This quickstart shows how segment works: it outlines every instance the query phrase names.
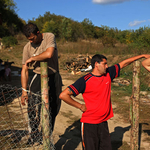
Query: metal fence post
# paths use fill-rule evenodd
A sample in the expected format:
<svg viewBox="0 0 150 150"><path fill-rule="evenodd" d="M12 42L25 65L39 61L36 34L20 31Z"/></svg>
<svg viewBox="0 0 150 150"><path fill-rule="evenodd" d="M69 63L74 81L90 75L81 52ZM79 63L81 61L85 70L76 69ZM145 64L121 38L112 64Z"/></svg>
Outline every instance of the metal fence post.
<svg viewBox="0 0 150 150"><path fill-rule="evenodd" d="M50 148L51 141L50 140L50 123L49 112L50 114L49 109L49 101L48 86L48 75L47 66L47 62L40 62L41 68L41 86L42 102L42 114L41 112L42 118L41 116L42 122L42 126L43 142L43 149L45 150L49 150Z"/></svg>
<svg viewBox="0 0 150 150"><path fill-rule="evenodd" d="M133 77L132 92L132 96L130 102L131 100L130 105L130 113L131 117L130 115L131 121L131 135L130 144L131 150L138 150L139 144L139 140L138 142L139 136L139 99L140 85L140 81L139 77L140 73L140 63L139 61L135 61L133 64Z"/></svg>

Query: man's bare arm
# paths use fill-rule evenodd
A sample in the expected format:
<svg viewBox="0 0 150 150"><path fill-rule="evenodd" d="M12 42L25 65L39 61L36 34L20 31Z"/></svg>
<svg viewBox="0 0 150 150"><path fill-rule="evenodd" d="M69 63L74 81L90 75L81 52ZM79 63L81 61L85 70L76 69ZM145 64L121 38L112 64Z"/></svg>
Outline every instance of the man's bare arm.
<svg viewBox="0 0 150 150"><path fill-rule="evenodd" d="M73 92L68 88L67 88L60 94L59 98L61 99L68 104L75 107L79 109L83 112L87 111L86 110L86 108L85 104L81 104L71 98L71 95L73 95Z"/></svg>
<svg viewBox="0 0 150 150"><path fill-rule="evenodd" d="M55 49L54 47L50 47L46 49L47 50L42 53L36 56L34 56L28 59L25 64L26 65L31 62L34 61L42 61L52 57Z"/></svg>
<svg viewBox="0 0 150 150"><path fill-rule="evenodd" d="M122 61L122 62L119 63L121 69L127 66L136 60L140 59L141 58L149 58L150 56L150 55L146 54L142 54L144 55L140 55L132 57Z"/></svg>
<svg viewBox="0 0 150 150"><path fill-rule="evenodd" d="M26 65L22 65L21 78L21 82L23 90L22 91L21 101L22 105L25 105L25 100L28 101L28 98L27 91L24 90L27 90L28 82L28 67Z"/></svg>
<svg viewBox="0 0 150 150"><path fill-rule="evenodd" d="M143 68L144 66L146 70L147 69L150 73L150 58L146 59L142 62Z"/></svg>

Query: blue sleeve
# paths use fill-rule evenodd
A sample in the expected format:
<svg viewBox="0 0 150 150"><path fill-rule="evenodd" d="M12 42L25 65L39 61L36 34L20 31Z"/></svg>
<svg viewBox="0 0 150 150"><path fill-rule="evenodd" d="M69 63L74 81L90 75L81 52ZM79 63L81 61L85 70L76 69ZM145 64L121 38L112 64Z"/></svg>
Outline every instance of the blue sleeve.
<svg viewBox="0 0 150 150"><path fill-rule="evenodd" d="M111 81L115 78L120 76L120 66L121 65L117 64L113 66L112 66L107 69L107 72L109 72L111 80Z"/></svg>
<svg viewBox="0 0 150 150"><path fill-rule="evenodd" d="M74 97L78 95L79 93L83 93L85 89L85 81L83 77L79 78L76 82L69 86L68 87L73 93L73 95Z"/></svg>

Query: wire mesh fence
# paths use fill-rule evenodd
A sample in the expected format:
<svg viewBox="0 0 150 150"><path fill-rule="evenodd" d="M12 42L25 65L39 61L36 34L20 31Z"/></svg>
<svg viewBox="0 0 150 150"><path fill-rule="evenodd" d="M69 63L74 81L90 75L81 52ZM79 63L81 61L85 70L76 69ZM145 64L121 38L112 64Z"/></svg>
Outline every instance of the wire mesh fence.
<svg viewBox="0 0 150 150"><path fill-rule="evenodd" d="M53 142L51 127L51 123L50 123L44 127L48 128L46 126L51 129L50 130L50 136L47 137L43 131L42 116L41 106L45 106L41 100L41 96L40 92L36 93L28 93L28 96L31 102L36 101L33 105L28 105L30 104L23 106L21 104L21 98L22 90L21 88L13 87L10 85L0 85L0 136L0 150L19 149L47 149L54 150L55 148ZM48 145L43 144L43 139L48 139L49 143ZM51 120L51 118L50 111L48 111L49 120Z"/></svg>

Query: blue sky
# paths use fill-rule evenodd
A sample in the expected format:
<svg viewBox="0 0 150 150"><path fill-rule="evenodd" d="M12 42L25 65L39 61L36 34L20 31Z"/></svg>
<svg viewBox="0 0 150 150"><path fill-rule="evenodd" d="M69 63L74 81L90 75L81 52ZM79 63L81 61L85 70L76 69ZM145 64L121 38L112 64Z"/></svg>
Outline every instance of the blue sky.
<svg viewBox="0 0 150 150"><path fill-rule="evenodd" d="M150 0L14 0L14 3L15 1L17 7L16 12L20 18L25 19L23 20L28 21L28 19L38 18L39 15L43 16L48 10L51 14L52 14L64 16L68 18L70 18L75 21L81 22L86 18L87 18L95 25L93 26L97 26L101 27L101 25L110 27L111 28L116 28L120 30L128 30L132 29L135 30L140 28L146 26L150 27Z"/></svg>

